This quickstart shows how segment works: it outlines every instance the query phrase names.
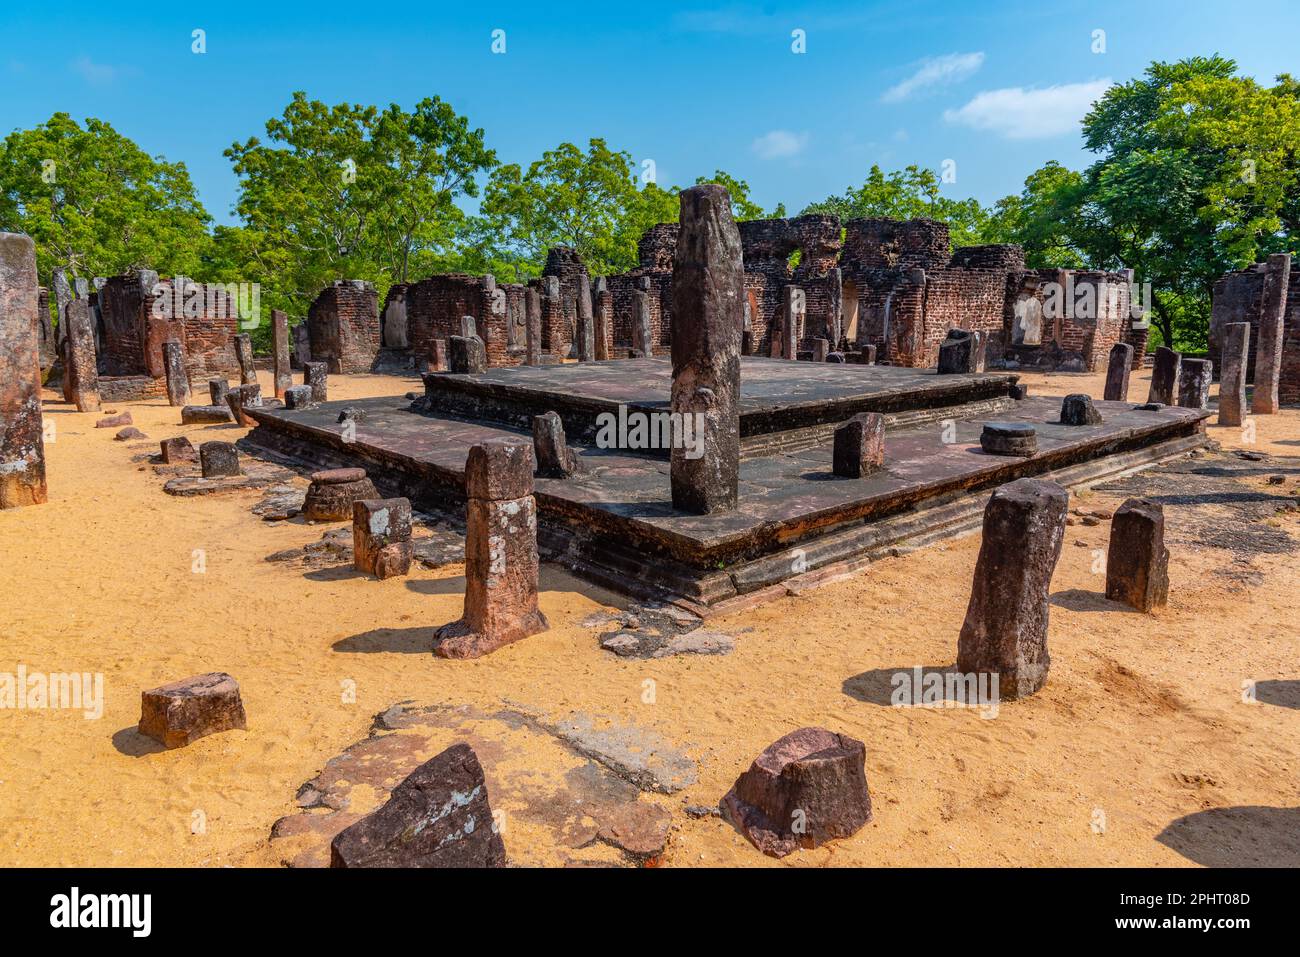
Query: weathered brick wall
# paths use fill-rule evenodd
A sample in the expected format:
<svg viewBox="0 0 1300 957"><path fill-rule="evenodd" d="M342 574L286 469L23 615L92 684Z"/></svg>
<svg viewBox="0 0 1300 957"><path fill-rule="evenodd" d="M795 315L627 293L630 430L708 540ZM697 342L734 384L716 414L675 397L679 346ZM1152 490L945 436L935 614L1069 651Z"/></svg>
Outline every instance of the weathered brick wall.
<svg viewBox="0 0 1300 957"><path fill-rule="evenodd" d="M1009 362L1024 366L1071 371L1099 371L1105 368L1111 347L1122 340L1134 345L1138 363L1145 349L1147 331L1133 329L1130 305L1130 274L1126 272L1082 271L1056 269L1011 272L1007 282L1007 302L1005 319L1004 358ZM1033 322L1038 323L1037 336L1030 334Z"/></svg>
<svg viewBox="0 0 1300 957"><path fill-rule="evenodd" d="M989 337L987 349L998 355L1002 345L1007 281L1006 271L984 268L946 268L926 271L923 331L919 349L914 351L906 364L918 367L937 366L939 348L949 329L958 328L981 332Z"/></svg>
<svg viewBox="0 0 1300 957"><path fill-rule="evenodd" d="M337 280L321 292L309 308L307 319L313 360L326 362L332 373L361 373L371 371L380 347L379 303L376 290L371 283L359 280Z"/></svg>
<svg viewBox="0 0 1300 957"><path fill-rule="evenodd" d="M1220 372L1223 329L1228 323L1247 322L1251 328L1246 381L1254 382L1255 367L1266 264L1260 263L1222 277L1214 284L1209 339L1208 357L1214 362L1216 377ZM1288 285L1284 325L1283 351L1279 379L1279 401L1286 405L1300 405L1300 272L1293 268Z"/></svg>
<svg viewBox="0 0 1300 957"><path fill-rule="evenodd" d="M559 246L548 249L547 260L542 273L543 278L556 277L559 281L559 310L549 309L543 302L543 346L553 355L562 358L576 357L575 343L579 284L579 277L588 276L588 270L577 251L569 247Z"/></svg>
<svg viewBox="0 0 1300 957"><path fill-rule="evenodd" d="M1284 340L1281 367L1279 379L1279 402L1289 405L1300 405L1300 271L1293 266L1288 284L1287 301L1284 317ZM1254 339L1252 338L1252 356L1254 349Z"/></svg>

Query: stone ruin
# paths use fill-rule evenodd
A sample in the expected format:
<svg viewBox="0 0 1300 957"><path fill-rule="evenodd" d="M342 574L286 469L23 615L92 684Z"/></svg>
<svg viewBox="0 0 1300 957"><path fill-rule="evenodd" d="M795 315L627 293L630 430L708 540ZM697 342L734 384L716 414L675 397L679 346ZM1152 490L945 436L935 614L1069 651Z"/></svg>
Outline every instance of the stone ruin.
<svg viewBox="0 0 1300 957"><path fill-rule="evenodd" d="M42 339L38 322L38 301L35 250L32 240L24 235L0 232L0 509L45 503L47 499L39 358Z"/></svg>
<svg viewBox="0 0 1300 957"><path fill-rule="evenodd" d="M1254 350L1247 349L1244 382L1255 384L1251 409L1256 415L1276 412L1278 405L1300 405L1300 270L1292 269L1290 254L1276 254L1266 261L1222 277L1214 284L1207 356L1216 369L1225 370L1225 345L1229 331L1235 323L1248 325L1247 344L1254 344Z"/></svg>

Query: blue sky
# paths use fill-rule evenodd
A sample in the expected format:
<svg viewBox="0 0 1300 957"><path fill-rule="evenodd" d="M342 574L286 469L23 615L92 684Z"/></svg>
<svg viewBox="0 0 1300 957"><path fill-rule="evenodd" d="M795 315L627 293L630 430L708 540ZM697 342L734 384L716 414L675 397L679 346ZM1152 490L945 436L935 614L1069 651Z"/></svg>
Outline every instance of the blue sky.
<svg viewBox="0 0 1300 957"><path fill-rule="evenodd" d="M654 160L660 184L688 184L720 167L750 182L756 200L769 207L782 200L791 212L862 181L872 162L888 169L955 161L956 181L944 190L988 202L1019 189L1026 175L1049 159L1085 166L1077 122L1107 80L1122 81L1139 74L1151 60L1220 53L1263 82L1284 71L1299 73L1300 2L1237 3L1151 0L1065 2L903 2L839 4L500 3L297 3L135 4L130 14L101 3L21 4L15 0L0 11L0 134L38 124L57 110L107 120L151 153L186 162L207 210L220 222L232 222L237 182L222 151L234 141L260 134L297 88L322 101L412 105L426 95L440 95L479 128L503 161L526 163L557 143L601 136L639 161ZM206 31L207 53L190 52L194 29ZM505 30L506 53L491 52L493 30ZM792 52L794 30L806 37L806 53ZM1105 30L1105 53L1093 53L1096 30Z"/></svg>

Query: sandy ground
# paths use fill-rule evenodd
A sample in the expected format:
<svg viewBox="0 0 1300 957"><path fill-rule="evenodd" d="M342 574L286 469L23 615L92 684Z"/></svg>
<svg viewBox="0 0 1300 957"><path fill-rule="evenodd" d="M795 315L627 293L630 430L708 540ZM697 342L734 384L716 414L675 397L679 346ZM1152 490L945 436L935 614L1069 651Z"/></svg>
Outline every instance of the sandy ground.
<svg viewBox="0 0 1300 957"><path fill-rule="evenodd" d="M647 797L673 811L675 826L664 865L773 865L719 818L688 818L684 804L713 805L766 744L801 725L822 725L864 740L876 819L852 838L784 859L789 865L1182 865L1190 863L1300 864L1297 776L1300 760L1296 573L1287 554L1234 555L1219 548L1183 546L1171 558L1171 604L1153 616L1130 613L1104 600L1093 552L1104 548L1108 526L1071 526L1053 584L1050 679L1044 691L985 720L971 710L890 708L877 692L882 674L953 662L979 542L977 535L878 562L855 577L716 622L739 636L730 656L635 661L605 653L581 619L618 599L547 567L540 603L553 628L479 661L444 661L429 654L434 628L460 616L464 569L457 565L383 582L265 562L266 554L316 541L324 529L299 522L265 523L249 512L255 493L193 499L169 497L137 452L47 393L46 413L58 434L48 447L49 504L0 514L0 671L103 672L107 702L99 721L68 711L0 711L0 865L230 865L279 863L267 840L272 822L295 811L294 792L342 750L367 735L373 716L398 701L459 704L490 711L510 701L554 717L582 711L656 731L698 762L698 782L677 795ZM214 669L232 673L241 684L250 726L169 753L146 746L135 732L141 689ZM1258 419L1253 449L1267 453L1292 492L1300 467L1300 411ZM237 427L177 427L178 411L159 401L122 404L152 440L185 433L194 441L239 436ZM391 394L417 387L414 380L334 376L331 399ZM1028 376L1034 393L1101 392L1101 376ZM561 856L525 830L505 839L511 858L524 863L555 863ZM557 748L510 752L512 764L542 777L558 768ZM1270 681L1269 701L1243 701L1243 682ZM1241 430L1209 428L1225 447L1242 446ZM1071 505L1115 507L1120 499L1089 493ZM448 729L427 742L431 753L457 739ZM1292 532L1297 518L1285 513L1267 521ZM1135 377L1132 396L1145 396L1148 376ZM1188 815L1173 840L1156 838ZM1266 489L1263 475L1242 491Z"/></svg>

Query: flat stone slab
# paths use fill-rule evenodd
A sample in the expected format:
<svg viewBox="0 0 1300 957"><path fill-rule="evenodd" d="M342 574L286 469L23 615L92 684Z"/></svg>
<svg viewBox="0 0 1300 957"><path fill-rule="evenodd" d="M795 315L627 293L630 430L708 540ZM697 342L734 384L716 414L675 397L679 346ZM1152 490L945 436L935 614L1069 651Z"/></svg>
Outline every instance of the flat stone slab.
<svg viewBox="0 0 1300 957"><path fill-rule="evenodd" d="M283 467L254 460L244 460L242 464L243 474L205 478L199 474L185 475L170 479L164 485L163 490L168 494L179 496L194 496L260 489L292 480L296 473Z"/></svg>

